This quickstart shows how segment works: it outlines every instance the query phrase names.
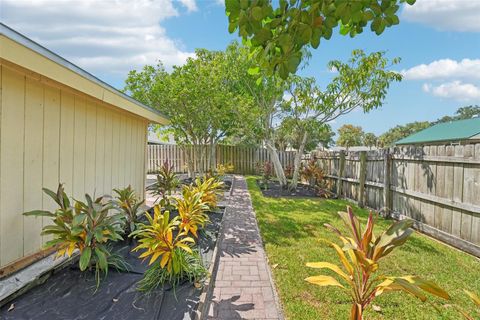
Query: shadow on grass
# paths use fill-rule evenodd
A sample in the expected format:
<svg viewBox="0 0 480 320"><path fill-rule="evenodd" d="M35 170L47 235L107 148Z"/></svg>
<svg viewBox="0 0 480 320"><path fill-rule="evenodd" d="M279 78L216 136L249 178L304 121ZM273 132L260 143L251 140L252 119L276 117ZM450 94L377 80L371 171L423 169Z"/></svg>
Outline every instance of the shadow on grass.
<svg viewBox="0 0 480 320"><path fill-rule="evenodd" d="M439 251L431 245L419 238L414 236L411 236L406 242L404 245L397 248L398 251L411 252L421 253L422 252L427 252L438 255L443 256L444 254L445 253Z"/></svg>

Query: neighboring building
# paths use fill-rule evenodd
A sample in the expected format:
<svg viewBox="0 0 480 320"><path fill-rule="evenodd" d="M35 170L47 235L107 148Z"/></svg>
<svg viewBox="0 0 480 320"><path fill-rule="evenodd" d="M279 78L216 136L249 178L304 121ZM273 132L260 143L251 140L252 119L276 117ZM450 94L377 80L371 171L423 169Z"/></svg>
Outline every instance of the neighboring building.
<svg viewBox="0 0 480 320"><path fill-rule="evenodd" d="M348 148L348 152L349 151L355 152L364 151L368 151L377 150L377 148L372 146L373 147L363 146L352 146ZM336 152L342 151L346 151L347 149L346 147L339 146L335 146L327 149L325 150Z"/></svg>
<svg viewBox="0 0 480 320"><path fill-rule="evenodd" d="M461 144L476 143L480 142L480 117L470 119L453 121L444 123L440 123L413 134L400 140L395 143L397 145L411 145L454 144Z"/></svg>
<svg viewBox="0 0 480 320"><path fill-rule="evenodd" d="M0 269L14 262L18 263L40 257L37 253L48 238L40 236L41 228L48 223L48 218L24 217L23 212L42 208L48 210L57 208L52 200L41 192L43 187L55 190L60 182L65 183L66 193L77 199L84 199L84 193L99 195L112 194L112 189L132 185L140 195L144 195L147 127L150 122L165 124L169 121L163 115L127 96L83 70L4 25L0 24L0 209Z"/></svg>
<svg viewBox="0 0 480 320"><path fill-rule="evenodd" d="M157 145L176 145L176 143L172 134L169 134L166 139L160 138L160 137L156 132L149 130L148 133L148 141L147 139L148 144Z"/></svg>

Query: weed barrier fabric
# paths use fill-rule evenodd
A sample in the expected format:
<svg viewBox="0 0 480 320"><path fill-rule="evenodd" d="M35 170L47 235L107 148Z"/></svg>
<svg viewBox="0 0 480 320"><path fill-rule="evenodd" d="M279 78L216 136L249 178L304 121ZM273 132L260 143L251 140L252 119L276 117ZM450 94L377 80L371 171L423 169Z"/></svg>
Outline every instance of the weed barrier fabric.
<svg viewBox="0 0 480 320"><path fill-rule="evenodd" d="M193 319L194 315L202 290L187 282L180 284L174 289L168 284L152 292L146 293L137 291L137 283L143 278L143 274L147 268L147 261L143 262L138 258L139 252L132 253L131 249L135 246L135 242L129 243L115 244L114 250L123 257L130 266L128 271L122 272L110 269L107 276L102 278L99 288L96 291L96 282L93 272L80 272L77 262L56 272L44 283L23 294L4 306L0 310L0 319L38 319L43 320L66 319L70 320L93 319L160 319L164 320ZM199 234L198 247L207 268L212 259L223 214L223 212L210 214L211 223ZM13 310L7 311L13 303Z"/></svg>

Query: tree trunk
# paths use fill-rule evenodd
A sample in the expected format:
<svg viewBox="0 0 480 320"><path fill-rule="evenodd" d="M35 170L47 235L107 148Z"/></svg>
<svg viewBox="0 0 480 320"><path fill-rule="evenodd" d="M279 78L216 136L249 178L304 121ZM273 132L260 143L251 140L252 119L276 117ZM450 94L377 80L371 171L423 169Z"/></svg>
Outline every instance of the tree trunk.
<svg viewBox="0 0 480 320"><path fill-rule="evenodd" d="M276 149L271 141L267 140L266 143L267 150L268 150L274 167L275 173L280 184L283 187L287 186L287 180L281 163Z"/></svg>
<svg viewBox="0 0 480 320"><path fill-rule="evenodd" d="M205 160L205 145L198 145L196 149L197 149L197 157L196 155L197 163L197 169L199 173L200 177L204 175L204 169L203 165Z"/></svg>
<svg viewBox="0 0 480 320"><path fill-rule="evenodd" d="M187 159L187 165L188 177L194 179L195 179L195 166L193 156L193 150L194 146L192 145L187 145L185 146L184 146L186 153Z"/></svg>
<svg viewBox="0 0 480 320"><path fill-rule="evenodd" d="M211 169L213 173L216 169L217 164L216 163L216 144L212 139L210 146L210 169Z"/></svg>
<svg viewBox="0 0 480 320"><path fill-rule="evenodd" d="M289 188L294 191L297 187L300 173L300 169L301 159L303 155L306 143L308 138L308 134L307 131L305 131L300 145L295 156L294 165L294 171L291 183Z"/></svg>

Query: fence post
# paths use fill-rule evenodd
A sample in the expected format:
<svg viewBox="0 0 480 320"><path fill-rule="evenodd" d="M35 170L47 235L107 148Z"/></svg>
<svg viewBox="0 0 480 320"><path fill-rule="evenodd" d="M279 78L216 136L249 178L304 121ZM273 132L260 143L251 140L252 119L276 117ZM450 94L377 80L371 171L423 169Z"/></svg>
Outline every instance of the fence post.
<svg viewBox="0 0 480 320"><path fill-rule="evenodd" d="M342 196L343 191L342 184L342 178L344 174L345 162L345 152L342 150L339 155L339 168L337 186L337 192L338 198L341 198Z"/></svg>
<svg viewBox="0 0 480 320"><path fill-rule="evenodd" d="M359 183L359 200L358 202L359 206L363 208L365 204L365 184L367 169L367 165L366 167L367 161L367 152L365 151L361 151L360 154L360 162Z"/></svg>
<svg viewBox="0 0 480 320"><path fill-rule="evenodd" d="M383 198L384 206L383 210L386 217L390 217L392 209L391 200L392 196L392 192L390 188L391 182L391 159L390 148L386 148L383 155L384 159L384 183Z"/></svg>

